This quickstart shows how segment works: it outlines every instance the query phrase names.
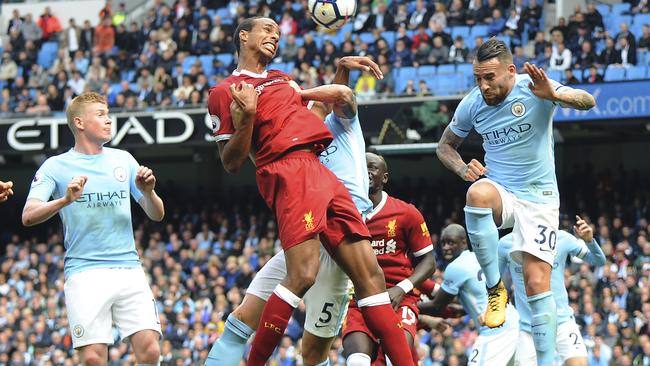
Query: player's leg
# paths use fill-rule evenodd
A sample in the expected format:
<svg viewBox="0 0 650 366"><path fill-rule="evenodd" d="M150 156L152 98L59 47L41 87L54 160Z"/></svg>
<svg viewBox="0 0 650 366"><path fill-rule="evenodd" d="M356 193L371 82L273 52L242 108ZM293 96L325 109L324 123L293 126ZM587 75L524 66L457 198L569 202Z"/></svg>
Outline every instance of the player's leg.
<svg viewBox="0 0 650 366"><path fill-rule="evenodd" d="M588 363L588 354L579 328L572 317L570 320L558 325L556 349L559 355L564 362L564 366L586 366Z"/></svg>
<svg viewBox="0 0 650 366"><path fill-rule="evenodd" d="M316 237L289 248L285 248L285 255L287 270L287 276L283 282L277 286L267 301L261 316L248 361L248 366L263 366L279 343L283 335L293 311L299 304L301 299L309 288L314 284L319 267L320 241Z"/></svg>
<svg viewBox="0 0 650 366"><path fill-rule="evenodd" d="M141 267L140 268L111 269L111 275L114 281L121 285L119 296L116 297L111 309L113 320L120 333L121 338L125 341L131 341L138 364L151 365L158 364L160 356L160 348L159 341L162 334L156 303L145 274Z"/></svg>
<svg viewBox="0 0 650 366"><path fill-rule="evenodd" d="M328 364L328 358L331 345L341 328L342 321L346 312L349 300L349 279L323 247L321 247L320 262L320 268L315 283L308 291L303 298L306 309L302 347L303 364L310 366L323 366Z"/></svg>
<svg viewBox="0 0 650 366"><path fill-rule="evenodd" d="M536 351L538 365L551 365L555 352L556 334L557 330L556 305L555 300L550 289L551 265L543 260L528 253L523 253L524 265L524 279L526 287L527 299L531 309L531 331Z"/></svg>
<svg viewBox="0 0 650 366"><path fill-rule="evenodd" d="M85 346L78 348L82 365L87 366L103 366L107 365L108 359L108 348L106 344L90 344Z"/></svg>
<svg viewBox="0 0 650 366"><path fill-rule="evenodd" d="M160 346L159 344L160 336L158 332L151 330L141 330L130 336L130 340L137 360L139 365L158 365L160 357Z"/></svg>
<svg viewBox="0 0 650 366"><path fill-rule="evenodd" d="M524 278L527 300L531 309L531 329L536 351L538 365L551 365L554 359L557 331L557 321L556 304L551 289L551 273L555 255L555 247L557 239L557 230L559 222L559 210L557 206L545 204L538 204L518 199L515 212L516 224L513 230L513 250L511 254L514 260L523 260Z"/></svg>
<svg viewBox="0 0 650 366"><path fill-rule="evenodd" d="M486 278L486 284L488 288L489 300L485 315L485 324L491 328L501 326L505 321L505 307L507 303L507 292L500 277L498 261L498 242L499 238L497 226L502 225L503 209L503 200L509 196L503 197L496 185L486 180L482 180L473 184L469 189L466 196L465 216L467 232L474 252Z"/></svg>
<svg viewBox="0 0 650 366"><path fill-rule="evenodd" d="M352 332L346 335L343 340L343 354L346 360L346 366L370 366L372 362L377 356L377 344L365 333L357 331L358 332Z"/></svg>
<svg viewBox="0 0 650 366"><path fill-rule="evenodd" d="M414 346L414 338L410 331L405 330L404 333L408 343L411 348L411 355L414 365L418 365L419 356L417 355L417 351ZM393 364L391 360L386 356L381 347L379 347L377 352L377 356L373 366L392 366Z"/></svg>
<svg viewBox="0 0 650 366"><path fill-rule="evenodd" d="M379 266L374 253L368 240L352 242L347 238L337 248L335 256L336 261L348 275L354 284L357 303L368 327L381 342L381 346L396 366L412 365L412 358L410 354L410 349L403 334L401 323L391 306L390 299L386 290L383 272Z"/></svg>
<svg viewBox="0 0 650 366"><path fill-rule="evenodd" d="M506 366L514 364L515 354L517 350L518 336L519 331L518 328L512 328L510 329L501 329L496 334L486 335L480 335L475 341L472 349L469 355L468 366Z"/></svg>
<svg viewBox="0 0 650 366"><path fill-rule="evenodd" d="M246 343L257 327L267 299L271 296L275 287L286 277L286 266L284 252L279 252L270 259L254 277L241 304L230 314L226 320L223 333L213 345L205 362L205 366L238 366L244 354Z"/></svg>

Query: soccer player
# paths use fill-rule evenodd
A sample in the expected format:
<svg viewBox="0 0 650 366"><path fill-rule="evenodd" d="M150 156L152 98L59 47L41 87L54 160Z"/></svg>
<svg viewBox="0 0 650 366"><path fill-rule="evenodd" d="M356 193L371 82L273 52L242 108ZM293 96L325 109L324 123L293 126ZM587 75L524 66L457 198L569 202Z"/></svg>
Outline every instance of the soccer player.
<svg viewBox="0 0 650 366"><path fill-rule="evenodd" d="M325 151L320 154L320 161L338 177L349 191L359 212L363 215L372 209L372 203L368 197L368 175L365 162L365 145L358 116L355 98L349 96L347 87L339 87L341 100L334 104L332 113L323 103L315 103L312 109L332 132L333 140ZM348 278L325 250L321 249L320 256L320 268L314 284L303 297L306 307L305 331L302 338L303 364L323 366L328 364L328 355L332 342L340 329L340 323L348 303ZM285 277L287 272L284 252L280 252L263 266L253 279L241 304L228 316L223 334L213 346L206 361L206 366L238 366L243 355L246 342L257 327L266 301L271 295L274 289ZM379 78L381 74L380 67L367 57L348 56L340 59L334 81L335 84L347 85L349 81L349 71L355 69L370 69ZM325 88L320 87L313 90L300 91L305 94L316 93Z"/></svg>
<svg viewBox="0 0 650 366"><path fill-rule="evenodd" d="M474 253L468 250L466 230L458 224L451 224L444 228L441 234L442 254L447 265L444 271L443 282L440 289L436 292L432 301L423 302L418 305L422 313L432 315L439 315L457 296L466 313L470 315L479 333L470 352L468 365L489 366L504 366L509 364L515 355L518 338L518 317L516 309L508 303L506 307L507 317L503 326L493 329L483 325L480 318L488 305L488 300L485 288L485 275Z"/></svg>
<svg viewBox="0 0 650 366"><path fill-rule="evenodd" d="M575 321L573 310L569 305L564 275L566 262L571 256L576 257L596 266L601 266L605 264L605 255L594 238L592 228L580 217L576 216L577 221L574 230L577 236L583 240L578 240L570 233L563 231L558 232L555 261L551 275L551 286L557 309L557 338L555 347L557 352L566 366L587 366L587 351L578 326ZM512 260L509 255L513 244L513 235L509 234L500 239L499 246L499 262L502 274L507 269L510 273L514 286L515 299L520 317L520 331L516 357L518 364L523 365L535 364L536 360L533 341L531 335L531 310L525 300L525 288L521 265Z"/></svg>
<svg viewBox="0 0 650 366"><path fill-rule="evenodd" d="M3 202L9 199L13 194L13 182L10 181L6 182L0 181L0 202Z"/></svg>
<svg viewBox="0 0 650 366"><path fill-rule="evenodd" d="M74 98L67 109L67 122L74 136L75 144L69 151L46 160L35 174L22 215L23 225L30 226L44 222L59 212L63 224L66 253L64 264L65 284L65 300L74 348L79 350L84 365L106 365L108 360L108 344L113 344L112 323L116 325L122 339L131 341L138 364L158 364L160 353L159 338L162 334L154 297L148 283L135 247L132 225L130 195L138 202L150 219L160 222L165 214L163 202L154 190L156 179L151 169L139 165L128 152L102 146L111 140L111 126L106 99L97 93L89 92Z"/></svg>
<svg viewBox="0 0 650 366"><path fill-rule="evenodd" d="M383 189L388 180L388 167L383 157L370 153L366 153L367 167L370 180L369 196L374 208L366 217L366 223L372 237L372 245L380 266L383 270L392 305L399 317L411 350L417 330L418 311L417 304L419 297L411 291L432 275L435 270L435 261L432 242L424 219L420 212L412 205L388 195ZM343 346L348 366L370 366L373 359L377 356L378 336L369 328L356 303L352 301L349 306L343 333ZM418 354L413 354L416 365Z"/></svg>
<svg viewBox="0 0 650 366"><path fill-rule="evenodd" d="M321 242L352 281L364 315L369 325L380 337L385 350L397 366L413 364L399 320L392 309L381 269L378 265L369 242L369 233L347 190L334 174L320 163L318 155L332 140L331 133L318 117L307 109L302 102L303 96L290 85L290 77L282 72L265 69L276 53L280 35L278 26L272 19L256 17L243 20L235 31L234 40L238 54L238 66L232 75L211 90L208 105L223 166L229 172L237 172L252 152L256 166L256 181L261 194L268 206L275 211L281 243L285 253L287 276L276 288L266 303L248 361L248 366L263 366L278 344L294 309L314 282L318 272ZM328 103L338 100L332 94L323 93L319 101L316 94L305 98Z"/></svg>
<svg viewBox="0 0 650 366"><path fill-rule="evenodd" d="M486 326L497 327L505 323L507 292L500 277L497 255L498 247L498 228L513 228L513 257L523 263L527 301L531 307L538 364L547 366L552 362L556 330L556 306L549 286L559 222L559 197L555 175L552 130L552 117L558 105L584 110L592 108L595 103L594 97L584 91L564 86L548 78L544 71L526 62L525 69L528 75L518 74L509 49L502 41L492 38L479 47L473 66L477 86L462 99L449 126L445 130L439 142L437 156L444 165L467 181L474 182L466 194L465 216L466 226L473 249L485 275L488 289L488 306L484 317ZM486 167L474 158L466 164L456 150L473 127L482 136L485 153ZM478 180L483 174L488 178Z"/></svg>

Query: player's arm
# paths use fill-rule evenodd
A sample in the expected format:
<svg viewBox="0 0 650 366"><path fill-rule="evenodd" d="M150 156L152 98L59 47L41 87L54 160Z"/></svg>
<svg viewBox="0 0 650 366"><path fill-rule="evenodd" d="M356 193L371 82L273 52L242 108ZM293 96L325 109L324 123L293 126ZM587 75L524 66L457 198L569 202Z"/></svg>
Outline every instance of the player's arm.
<svg viewBox="0 0 650 366"><path fill-rule="evenodd" d="M251 150L252 138L255 117L257 110L257 93L251 84L248 84L243 81L238 85L232 84L230 87L230 93L233 100L230 105L230 115L234 129L234 132L227 141L219 141L218 144L219 153L225 170L230 173L235 173L239 171L249 156Z"/></svg>
<svg viewBox="0 0 650 366"><path fill-rule="evenodd" d="M486 172L486 168L476 159L472 159L469 164L465 163L458 152L458 148L465 139L453 132L450 125L445 129L436 149L436 153L438 158L444 166L455 173L463 179L463 180L472 182L475 181Z"/></svg>
<svg viewBox="0 0 650 366"><path fill-rule="evenodd" d="M156 193L154 189L155 187L156 179L151 169L144 166L140 166L137 171L136 176L136 187L141 191L143 195L138 202L145 212L146 214L151 220L159 222L163 219L165 213L163 201Z"/></svg>
<svg viewBox="0 0 650 366"><path fill-rule="evenodd" d="M451 294L440 288L434 295L433 300L424 302L419 302L418 307L421 314L445 318L455 318L465 315L463 308L452 303L456 296Z"/></svg>
<svg viewBox="0 0 650 366"><path fill-rule="evenodd" d="M534 94L539 97L559 104L563 107L568 108L572 108L580 110L589 110L595 106L595 98L589 93L583 90L563 86L560 91L556 89L551 81L547 76L543 69L531 64L526 63L524 67L527 73L531 76L532 82L529 87Z"/></svg>
<svg viewBox="0 0 650 366"><path fill-rule="evenodd" d="M325 85L309 89L301 90L300 93L303 100L307 100L332 104L334 112L339 116L344 118L351 119L356 115L357 107L356 99L353 91L348 86L337 84L330 85Z"/></svg>
<svg viewBox="0 0 650 366"><path fill-rule="evenodd" d="M9 197L13 195L13 182L10 181L6 182L0 181L0 202L2 202L6 201Z"/></svg>
<svg viewBox="0 0 650 366"><path fill-rule="evenodd" d="M576 215L576 223L574 226L574 230L577 236L581 238L585 242L587 247L589 251L581 258L594 266L603 266L606 262L606 258L604 253L596 241L593 236L593 231L590 225L589 225L582 219Z"/></svg>
<svg viewBox="0 0 650 366"><path fill-rule="evenodd" d="M46 202L36 198L32 198L28 199L24 207L22 215L22 223L26 226L31 226L39 224L46 221L55 215L63 208L80 198L85 184L88 178L85 176L80 176L72 179L68 184L65 195L59 199L51 200Z"/></svg>

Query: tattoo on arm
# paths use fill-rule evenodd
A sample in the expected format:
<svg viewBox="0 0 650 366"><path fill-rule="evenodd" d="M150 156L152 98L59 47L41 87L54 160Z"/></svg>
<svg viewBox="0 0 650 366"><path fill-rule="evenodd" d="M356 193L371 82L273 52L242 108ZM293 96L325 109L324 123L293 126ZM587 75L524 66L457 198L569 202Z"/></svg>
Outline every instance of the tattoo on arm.
<svg viewBox="0 0 650 366"><path fill-rule="evenodd" d="M585 91L578 89L571 89L559 93L559 101L563 107L569 107L574 108L580 110L589 110L595 106L595 99L592 95Z"/></svg>
<svg viewBox="0 0 650 366"><path fill-rule="evenodd" d="M437 156L441 163L456 174L460 174L459 172L466 167L466 165L457 150L465 138L456 135L448 126L444 131L442 136L438 144L436 151Z"/></svg>

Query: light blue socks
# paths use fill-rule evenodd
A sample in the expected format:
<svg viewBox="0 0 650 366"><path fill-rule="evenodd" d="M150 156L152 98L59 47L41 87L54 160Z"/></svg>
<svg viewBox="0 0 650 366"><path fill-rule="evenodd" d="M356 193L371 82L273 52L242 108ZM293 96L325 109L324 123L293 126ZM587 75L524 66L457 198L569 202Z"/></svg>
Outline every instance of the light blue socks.
<svg viewBox="0 0 650 366"><path fill-rule="evenodd" d="M206 366L238 366L244 354L246 343L254 331L246 324L238 319L231 313L227 319L225 324L225 328L222 334L217 341L213 345L209 353L205 363Z"/></svg>
<svg viewBox="0 0 650 366"><path fill-rule="evenodd" d="M486 284L489 289L497 285L500 279L500 275L498 261L498 245L499 239L498 230L494 222L491 208L484 208L465 206L464 209L467 232L474 252L486 278Z"/></svg>
<svg viewBox="0 0 650 366"><path fill-rule="evenodd" d="M556 344L557 324L556 303L551 291L529 296L527 300L532 312L531 331L536 351L538 366L549 366L553 365Z"/></svg>

